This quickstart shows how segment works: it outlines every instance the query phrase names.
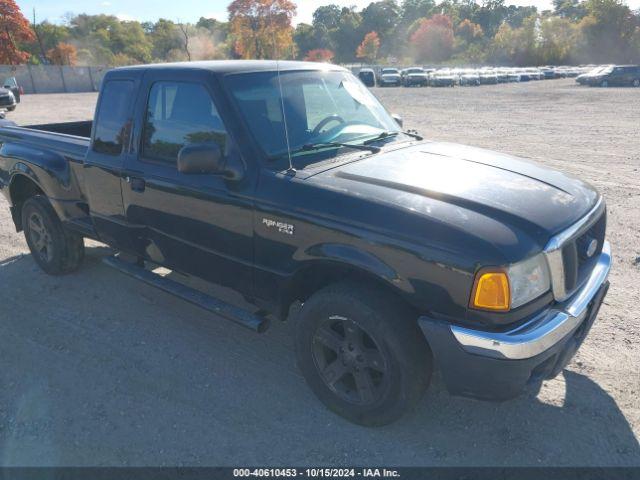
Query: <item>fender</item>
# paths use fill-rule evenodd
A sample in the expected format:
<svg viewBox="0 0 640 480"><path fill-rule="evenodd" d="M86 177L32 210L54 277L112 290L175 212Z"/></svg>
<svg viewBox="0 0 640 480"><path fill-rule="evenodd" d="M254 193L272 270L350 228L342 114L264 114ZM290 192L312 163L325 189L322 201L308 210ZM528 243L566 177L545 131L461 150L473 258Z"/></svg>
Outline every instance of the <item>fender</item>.
<svg viewBox="0 0 640 480"><path fill-rule="evenodd" d="M306 255L316 261L327 261L355 268L369 273L390 283L397 285L403 283L401 278L396 270L372 253L362 250L352 245L332 243L325 243L312 246L305 251Z"/></svg>
<svg viewBox="0 0 640 480"><path fill-rule="evenodd" d="M77 164L77 159L68 158L65 153L38 147L27 142L23 144L13 141L13 136L0 147L0 162L3 181L7 187L4 192L11 205L12 216L19 231L20 227L20 209L21 197L19 191L15 188L21 179L27 179L34 184L47 196L56 212L62 221L66 221L86 215L78 201L83 197L78 185L74 180L73 166Z"/></svg>
<svg viewBox="0 0 640 480"><path fill-rule="evenodd" d="M5 195L8 201L11 215L17 232L22 231L21 204L25 197L34 193L34 190L43 191L42 187L39 182L35 173L25 165L21 164L15 171L10 172L9 179L4 190Z"/></svg>
<svg viewBox="0 0 640 480"><path fill-rule="evenodd" d="M5 143L0 150L0 155L5 158L16 161L9 169L9 174L12 182L16 174L21 174L25 175L37 184L47 195L55 198L60 195L52 195L52 193L57 191L68 192L72 187L72 181L69 163L63 156L58 153L24 146L13 143Z"/></svg>
<svg viewBox="0 0 640 480"><path fill-rule="evenodd" d="M414 291L413 286L386 262L374 254L352 245L337 243L323 243L308 247L303 253L304 259L299 258L295 272L288 276L279 289L279 303L276 307L279 316L284 319L287 315L291 303L296 300L303 301L311 295L328 284L340 281L347 277L355 277L365 281L376 283L388 289L397 295L409 299Z"/></svg>

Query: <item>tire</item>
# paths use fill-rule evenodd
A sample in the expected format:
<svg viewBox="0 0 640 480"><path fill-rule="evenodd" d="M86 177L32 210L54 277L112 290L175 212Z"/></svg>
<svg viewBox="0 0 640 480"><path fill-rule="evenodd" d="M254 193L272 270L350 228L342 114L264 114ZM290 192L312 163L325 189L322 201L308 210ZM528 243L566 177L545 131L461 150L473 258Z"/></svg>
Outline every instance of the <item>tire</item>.
<svg viewBox="0 0 640 480"><path fill-rule="evenodd" d="M354 423L366 426L379 426L393 422L416 406L429 384L432 370L432 355L414 316L402 303L378 288L367 288L358 283L346 281L322 289L305 302L298 315L295 338L297 363L308 385L321 401L332 411Z"/></svg>
<svg viewBox="0 0 640 480"><path fill-rule="evenodd" d="M10 106L12 107L7 107L7 110L10 112L12 112L16 110L16 106Z"/></svg>
<svg viewBox="0 0 640 480"><path fill-rule="evenodd" d="M636 87L640 87L640 79L634 79L632 82L632 86L638 88Z"/></svg>
<svg viewBox="0 0 640 480"><path fill-rule="evenodd" d="M609 84L607 80L603 80L600 85L601 87L606 88L610 85Z"/></svg>
<svg viewBox="0 0 640 480"><path fill-rule="evenodd" d="M26 200L22 207L22 224L27 243L36 263L47 273L51 275L62 275L76 270L80 265L84 257L84 244L82 236L64 229L57 215L48 200L44 196L38 195Z"/></svg>

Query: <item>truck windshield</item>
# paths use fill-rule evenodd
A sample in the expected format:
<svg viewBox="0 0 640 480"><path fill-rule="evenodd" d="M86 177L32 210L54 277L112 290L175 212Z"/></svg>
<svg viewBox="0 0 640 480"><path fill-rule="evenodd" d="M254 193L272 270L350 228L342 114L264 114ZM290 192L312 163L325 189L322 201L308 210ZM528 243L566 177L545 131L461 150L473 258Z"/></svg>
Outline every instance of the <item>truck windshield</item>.
<svg viewBox="0 0 640 480"><path fill-rule="evenodd" d="M281 79L283 98L281 98L277 72L265 72L231 75L226 78L226 83L253 135L269 158L276 159L287 155L287 146L284 117L286 121L292 156L312 155L322 149L308 147L312 145L326 144L326 149L338 150L338 143L362 144L384 132L400 132L399 126L367 88L350 73L342 71L319 71L281 71Z"/></svg>

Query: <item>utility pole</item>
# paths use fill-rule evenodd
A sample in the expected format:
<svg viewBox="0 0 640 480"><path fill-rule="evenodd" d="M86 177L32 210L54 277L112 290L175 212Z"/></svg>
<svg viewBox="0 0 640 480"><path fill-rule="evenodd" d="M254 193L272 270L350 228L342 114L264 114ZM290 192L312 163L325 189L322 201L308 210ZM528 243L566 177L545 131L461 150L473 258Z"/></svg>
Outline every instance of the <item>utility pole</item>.
<svg viewBox="0 0 640 480"><path fill-rule="evenodd" d="M33 29L40 48L42 58L45 64L49 64L50 63L46 55L40 35L37 27L36 18L36 10L34 6L33 11Z"/></svg>

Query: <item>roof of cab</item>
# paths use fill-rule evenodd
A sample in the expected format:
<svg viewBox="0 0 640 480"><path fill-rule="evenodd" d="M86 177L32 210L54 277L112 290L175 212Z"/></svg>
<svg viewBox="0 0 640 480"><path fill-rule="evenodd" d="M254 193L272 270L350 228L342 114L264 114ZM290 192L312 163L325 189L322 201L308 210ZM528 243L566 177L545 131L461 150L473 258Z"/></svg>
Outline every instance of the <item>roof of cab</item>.
<svg viewBox="0 0 640 480"><path fill-rule="evenodd" d="M268 71L319 70L345 70L344 68L336 65L313 62L291 61L259 60L223 60L219 61L203 61L151 64L116 68L115 71L122 72L133 70L137 71L141 70L170 69L193 70L207 70L219 74L229 74Z"/></svg>

